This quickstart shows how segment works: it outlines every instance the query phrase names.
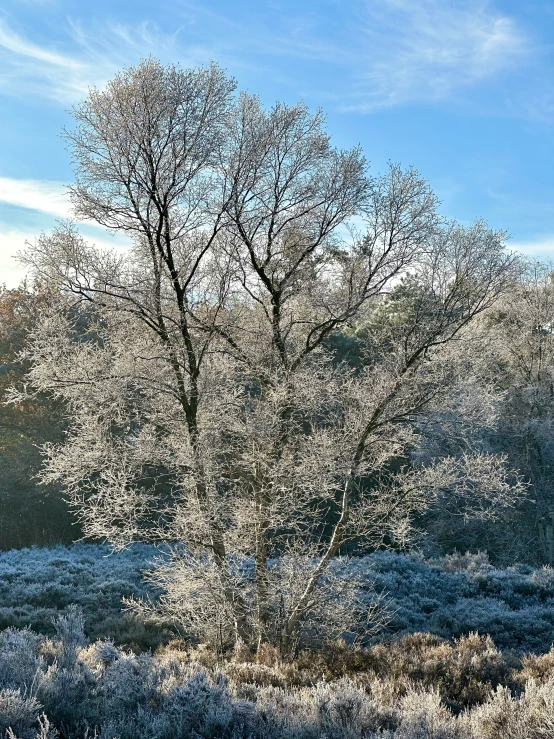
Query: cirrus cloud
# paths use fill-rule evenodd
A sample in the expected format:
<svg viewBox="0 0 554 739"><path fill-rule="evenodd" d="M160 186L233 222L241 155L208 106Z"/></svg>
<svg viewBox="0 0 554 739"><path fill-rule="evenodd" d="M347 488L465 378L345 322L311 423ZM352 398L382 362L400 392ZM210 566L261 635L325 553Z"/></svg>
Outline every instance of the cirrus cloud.
<svg viewBox="0 0 554 739"><path fill-rule="evenodd" d="M370 112L376 109L410 102L442 100L451 96L460 90L511 70L532 54L532 44L513 18L496 10L485 0L384 0L366 3L362 26L366 49L349 101L341 109Z"/></svg>
<svg viewBox="0 0 554 739"><path fill-rule="evenodd" d="M61 218L66 218L70 216L70 204L65 184L60 182L0 177L0 203L41 212Z"/></svg>

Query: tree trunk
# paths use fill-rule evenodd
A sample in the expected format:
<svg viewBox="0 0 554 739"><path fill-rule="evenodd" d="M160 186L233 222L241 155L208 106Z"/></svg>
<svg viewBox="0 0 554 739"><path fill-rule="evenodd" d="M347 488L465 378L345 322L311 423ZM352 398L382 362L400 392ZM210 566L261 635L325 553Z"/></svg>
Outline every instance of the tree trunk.
<svg viewBox="0 0 554 739"><path fill-rule="evenodd" d="M255 564L256 610L257 650L267 638L267 633L269 618L269 594L268 553L268 544L267 539L269 524L267 512L267 498L263 492L258 492L256 496L256 519Z"/></svg>

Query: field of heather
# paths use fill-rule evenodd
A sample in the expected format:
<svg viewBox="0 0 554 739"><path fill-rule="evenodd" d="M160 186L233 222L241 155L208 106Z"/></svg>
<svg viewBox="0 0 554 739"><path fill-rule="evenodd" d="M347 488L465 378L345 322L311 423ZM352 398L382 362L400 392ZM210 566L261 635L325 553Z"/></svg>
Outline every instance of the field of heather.
<svg viewBox="0 0 554 739"><path fill-rule="evenodd" d="M523 566L500 569L491 566L484 555L456 555L437 560L387 553L351 560L346 571L367 585L368 603L379 594L385 597L389 621L377 636L368 636L365 644L348 644L340 640L320 651L302 651L286 662L269 647L254 658L245 650L223 655L190 641L170 624L148 623L127 609L121 599L156 597L141 578L156 550L142 544L115 555L102 545L76 544L72 546L5 551L0 558L0 736L10 739L41 739L95 737L103 739L170 739L192 737L314 739L365 739L381 737L392 739L510 739L551 736L554 696L554 571Z"/></svg>

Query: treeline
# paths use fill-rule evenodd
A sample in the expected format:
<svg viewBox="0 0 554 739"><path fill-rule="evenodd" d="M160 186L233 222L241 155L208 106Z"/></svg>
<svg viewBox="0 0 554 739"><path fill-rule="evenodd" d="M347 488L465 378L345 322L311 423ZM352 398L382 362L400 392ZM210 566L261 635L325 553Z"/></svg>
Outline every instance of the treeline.
<svg viewBox="0 0 554 739"><path fill-rule="evenodd" d="M47 545L59 542L70 542L79 536L79 529L58 485L40 485L37 476L41 466L41 448L46 444L59 442L62 438L65 424L62 406L43 393L21 402L14 403L6 402L0 403L0 548L4 550L35 545ZM23 356L27 339L46 296L38 289L31 289L24 284L17 289L0 291L0 395L4 401L8 401L8 389L23 385L28 366Z"/></svg>
<svg viewBox="0 0 554 739"><path fill-rule="evenodd" d="M500 517L468 510L467 493L462 500L450 493L422 512L418 522L423 534L421 542L429 554L486 550L493 561L505 564L517 561L554 565L554 282L548 265L525 265L509 291L472 324L470 350L455 358L456 348L454 344L452 365L457 377L436 398L432 410L416 420L417 438L408 455L397 460L397 464L417 467L430 461L479 453L503 455L509 468L522 474L528 492L515 507L504 506ZM28 368L24 349L49 294L39 286L23 285L14 290L3 289L0 294L0 392L4 401L0 406L0 549L74 541L82 532L59 484L41 484L38 478L44 445L62 442L66 423L63 404L46 393L28 393L25 401L10 402L10 388L22 389ZM332 333L325 345L337 361L349 364L355 373L375 362L378 354L389 351L396 334L403 335L403 324L414 322L414 310L421 309L417 284L404 279L379 305L342 330Z"/></svg>

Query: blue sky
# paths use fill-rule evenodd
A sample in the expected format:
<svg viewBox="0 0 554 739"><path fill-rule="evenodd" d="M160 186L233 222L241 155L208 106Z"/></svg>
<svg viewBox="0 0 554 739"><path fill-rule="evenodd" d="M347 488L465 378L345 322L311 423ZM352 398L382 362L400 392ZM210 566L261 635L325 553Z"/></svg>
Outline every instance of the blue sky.
<svg viewBox="0 0 554 739"><path fill-rule="evenodd" d="M119 69L149 55L190 66L216 60L236 78L239 88L258 94L266 104L304 100L311 108L323 107L334 143L341 148L361 144L376 174L391 160L414 166L429 180L441 200L443 213L466 224L481 216L494 227L509 231L511 247L542 259L554 258L554 0L521 2L474 0L203 0L158 0L154 3L143 0L1 0L0 19L0 281L14 286L23 274L11 256L28 241L70 213L64 187L73 178L69 158L59 133L70 121L69 108L85 96L89 86L101 86ZM81 230L98 244L121 243L102 230L84 223Z"/></svg>

